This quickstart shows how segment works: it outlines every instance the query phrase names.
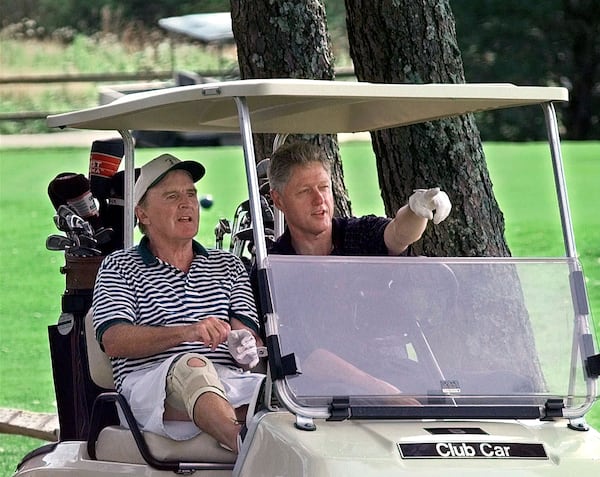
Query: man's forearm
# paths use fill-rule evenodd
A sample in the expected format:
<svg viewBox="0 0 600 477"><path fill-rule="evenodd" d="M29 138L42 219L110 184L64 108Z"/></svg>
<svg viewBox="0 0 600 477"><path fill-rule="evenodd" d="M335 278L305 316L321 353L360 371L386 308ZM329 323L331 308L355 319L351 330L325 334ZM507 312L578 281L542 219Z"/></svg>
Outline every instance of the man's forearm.
<svg viewBox="0 0 600 477"><path fill-rule="evenodd" d="M188 325L182 325L165 327L141 326L126 324L116 324L107 329L102 336L102 343L107 354L112 357L140 358L162 352L186 341L187 329Z"/></svg>
<svg viewBox="0 0 600 477"><path fill-rule="evenodd" d="M394 218L386 227L384 233L384 240L390 255L398 255L406 250L408 246L420 239L427 225L427 219L419 216L412 212L406 205L399 209Z"/></svg>
<svg viewBox="0 0 600 477"><path fill-rule="evenodd" d="M231 329L234 330L243 329L247 329L254 337L256 341L257 346L259 346L259 347L264 345L261 338L260 337L255 331L244 324L239 320L235 318L232 318L230 323L231 325Z"/></svg>

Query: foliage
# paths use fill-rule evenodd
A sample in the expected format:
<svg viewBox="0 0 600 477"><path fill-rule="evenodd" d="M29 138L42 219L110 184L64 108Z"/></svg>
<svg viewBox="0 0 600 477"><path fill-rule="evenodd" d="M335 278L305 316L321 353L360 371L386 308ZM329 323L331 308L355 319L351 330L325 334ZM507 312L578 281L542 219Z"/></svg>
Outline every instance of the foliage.
<svg viewBox="0 0 600 477"><path fill-rule="evenodd" d="M129 22L138 22L148 26L154 26L159 18L194 13L200 13L229 10L229 0L165 0L150 2L146 0L96 0L92 2L88 0L30 0L0 0L0 8L3 12L2 27L19 21L24 18L34 19L49 32L62 27L72 27L81 33L92 34L107 28L114 33L118 28Z"/></svg>
<svg viewBox="0 0 600 477"><path fill-rule="evenodd" d="M542 2L524 2L517 0L490 0L475 2L467 0L451 0L456 22L457 37L463 57L466 79L470 82L509 82L521 85L564 86L570 90L570 104L560 108L568 137L574 139L588 139L600 137L600 33L600 3L595 0L549 0ZM500 115L496 123L479 125L488 137L504 140L520 140L543 139L535 132L540 130L532 113L526 112L509 119Z"/></svg>
<svg viewBox="0 0 600 477"><path fill-rule="evenodd" d="M600 3L596 0L548 0L544 2L523 2L519 0L450 0L456 23L457 40L462 53L466 80L472 82L510 82L521 85L560 85L570 89L570 104L558 106L558 113L563 125L563 136L572 139L590 139L600 137ZM112 41L120 40L130 47L153 44L166 38L165 32L155 27L159 17L230 10L230 0L163 0L152 2L145 0L34 0L0 0L3 58L6 50L6 38L51 38L67 43L79 41L78 33L97 39L99 33L112 35ZM486 138L497 140L520 141L544 138L539 135L539 115L521 113L508 118L498 114L496 122L477 124ZM349 63L344 0L321 0L326 7L327 21L337 65ZM108 48L98 40L95 44L98 56ZM132 60L132 67L152 68L153 62L142 66ZM107 63L104 72L113 71L113 64ZM202 70L200 63L190 69ZM10 71L3 66L3 75ZM118 57L113 54L113 61L118 62Z"/></svg>

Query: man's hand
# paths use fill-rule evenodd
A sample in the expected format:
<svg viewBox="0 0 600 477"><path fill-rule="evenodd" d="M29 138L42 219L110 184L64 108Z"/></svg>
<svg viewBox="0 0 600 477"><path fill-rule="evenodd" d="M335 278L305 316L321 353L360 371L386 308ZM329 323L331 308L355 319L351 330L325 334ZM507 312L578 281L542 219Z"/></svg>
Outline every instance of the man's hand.
<svg viewBox="0 0 600 477"><path fill-rule="evenodd" d="M211 348L211 351L215 351L218 345L225 342L231 329L230 325L225 321L213 316L209 316L200 320L196 323L187 327L186 338L182 341L198 341L203 342L206 346Z"/></svg>
<svg viewBox="0 0 600 477"><path fill-rule="evenodd" d="M417 215L433 221L436 225L446 219L451 210L451 203L446 193L442 191L439 187L427 189L416 189L413 194L409 197L409 208Z"/></svg>
<svg viewBox="0 0 600 477"><path fill-rule="evenodd" d="M258 351L255 337L253 335L249 330L243 329L237 329L230 332L227 339L228 348L233 358L239 363L244 365L248 365L249 368L253 368L258 364L259 360Z"/></svg>

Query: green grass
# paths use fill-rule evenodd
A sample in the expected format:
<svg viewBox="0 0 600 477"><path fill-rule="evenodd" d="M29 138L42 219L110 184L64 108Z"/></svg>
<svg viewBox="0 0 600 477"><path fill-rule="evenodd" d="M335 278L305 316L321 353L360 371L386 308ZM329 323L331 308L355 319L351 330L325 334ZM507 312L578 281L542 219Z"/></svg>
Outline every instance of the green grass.
<svg viewBox="0 0 600 477"><path fill-rule="evenodd" d="M548 151L546 144L488 144L485 148L489 168L498 202L505 215L506 225L506 237L513 254L519 256L559 256L565 253L556 202ZM571 143L563 143L563 158L576 246L586 275L588 292L596 320L596 329L600 331L600 215L596 213L596 204L600 204L600 142ZM554 214L543 213L544 210L555 210Z"/></svg>
<svg viewBox="0 0 600 477"><path fill-rule="evenodd" d="M61 253L47 251L44 245L47 235L57 233L52 220L53 210L46 192L49 181L59 172L70 171L87 173L90 150L82 148L56 148L52 149L0 149L0 291L0 406L22 408L34 411L54 412L56 407L52 381L46 326L56 323L60 312L60 296L64 289L64 276L58 272L65 260ZM486 144L485 149L497 199L506 216L508 244L515 256L563 255L558 215L544 213L545 207L555 207L551 168L547 164L547 145ZM596 320L600 320L600 217L596 209L600 201L600 142L565 143L563 149L568 187L578 249L588 279L587 286ZM205 163L208 173L199 184L199 194L213 194L214 207L202 212L200 241L209 247L214 245L213 229L219 217L231 218L238 203L246 197L245 179L240 151L235 148L211 148L181 149L172 152L184 159L196 159ZM346 182L356 215L383 212L370 142L342 144ZM0 435L0 475L11 475L16 464L27 451L41 445L41 441L15 436ZM600 404L596 404L588 416L591 424L600 430ZM163 150L138 150L139 164ZM596 336L600 328L596 323Z"/></svg>

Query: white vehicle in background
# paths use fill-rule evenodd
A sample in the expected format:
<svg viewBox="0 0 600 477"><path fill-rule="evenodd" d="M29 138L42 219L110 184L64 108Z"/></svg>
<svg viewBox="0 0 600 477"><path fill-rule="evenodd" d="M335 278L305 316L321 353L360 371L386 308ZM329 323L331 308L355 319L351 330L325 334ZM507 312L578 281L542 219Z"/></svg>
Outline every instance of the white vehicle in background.
<svg viewBox="0 0 600 477"><path fill-rule="evenodd" d="M568 100L565 88L459 84L396 85L304 80L247 80L179 87L128 95L104 106L48 117L49 126L119 131L125 143L125 247L133 244L134 143L130 130L241 133L249 196L247 209L232 230L232 241L252 241L261 295L266 307L263 323L268 355L265 379L247 416L247 432L237 459L204 433L191 441L175 442L138 430L124 399L114 391L110 367L85 324L94 270L81 272L92 278L78 287L68 285L63 300L74 307L61 316L60 333L50 329L61 436L59 442L44 446L24 458L14 476L167 476L176 473L204 476L476 476L600 476L600 434L585 423L585 416L596 399L600 360L592 329L583 273L577 257L564 177L554 102ZM566 256L546 258L466 257L332 257L268 255L263 211L252 133L346 133L396 127L469 113L539 104L545 115ZM327 357L333 354L403 391L375 392L335 371ZM275 212L272 234L278 235L284 229L281 214ZM131 430L115 419L114 405L120 406ZM511 326L488 326L484 341L479 328L485 323L507 323ZM66 254L67 264L82 267L85 257L74 260Z"/></svg>
<svg viewBox="0 0 600 477"><path fill-rule="evenodd" d="M169 34L170 40L172 79L165 81L160 81L121 83L100 86L98 92L100 106L107 104L124 95L167 88L235 79L239 79L239 73L236 68L223 77L213 78L211 73L200 74L194 71L176 69L175 58L176 44L173 37L179 36L199 43L204 47L216 49L219 66L218 71L226 71L227 67L224 52L228 45L235 45L230 12L212 13L192 14L162 18L158 20L158 25ZM167 129L163 131L157 130L132 130L132 134L136 142L136 147L174 147L185 146L190 147L240 145L240 135L238 130L232 133L222 132L177 131Z"/></svg>

